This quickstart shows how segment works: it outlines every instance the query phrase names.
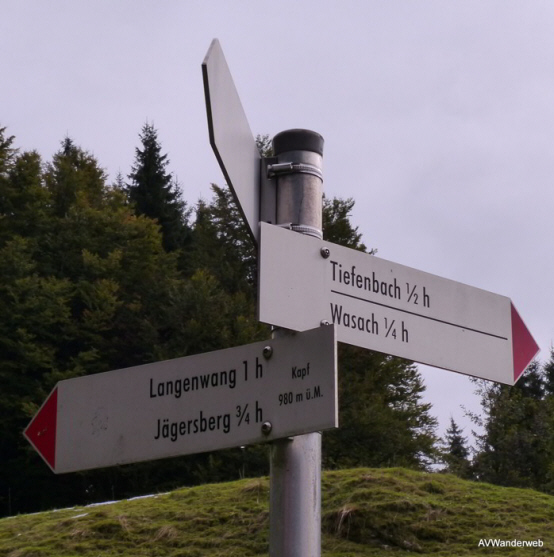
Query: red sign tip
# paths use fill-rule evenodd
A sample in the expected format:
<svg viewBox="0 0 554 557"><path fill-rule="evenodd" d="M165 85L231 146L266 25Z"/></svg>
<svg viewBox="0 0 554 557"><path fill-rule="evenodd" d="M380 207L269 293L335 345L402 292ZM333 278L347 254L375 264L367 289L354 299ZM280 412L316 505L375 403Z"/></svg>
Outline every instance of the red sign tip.
<svg viewBox="0 0 554 557"><path fill-rule="evenodd" d="M512 336L514 383L516 382L534 357L539 352L539 347L532 336L512 303L511 308Z"/></svg>
<svg viewBox="0 0 554 557"><path fill-rule="evenodd" d="M51 468L54 472L56 461L56 440L57 418L57 386L44 403L24 432L24 435Z"/></svg>

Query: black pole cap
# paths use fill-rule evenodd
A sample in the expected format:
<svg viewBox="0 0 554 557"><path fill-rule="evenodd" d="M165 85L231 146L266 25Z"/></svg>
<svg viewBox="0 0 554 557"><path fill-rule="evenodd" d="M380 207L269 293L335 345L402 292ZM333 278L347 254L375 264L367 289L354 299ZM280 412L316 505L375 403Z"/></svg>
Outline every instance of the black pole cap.
<svg viewBox="0 0 554 557"><path fill-rule="evenodd" d="M311 151L323 156L323 152L324 138L319 134L310 130L300 129L292 129L281 132L274 136L273 141L273 150L275 156L285 152L298 150Z"/></svg>

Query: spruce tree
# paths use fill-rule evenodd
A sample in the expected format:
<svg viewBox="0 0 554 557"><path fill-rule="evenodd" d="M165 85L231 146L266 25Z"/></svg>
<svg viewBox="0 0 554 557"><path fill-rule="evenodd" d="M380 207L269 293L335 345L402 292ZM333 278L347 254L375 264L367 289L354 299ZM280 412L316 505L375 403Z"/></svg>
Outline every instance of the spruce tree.
<svg viewBox="0 0 554 557"><path fill-rule="evenodd" d="M10 168L17 151L12 145L15 139L15 136L7 136L6 133L7 127L0 127L0 179L5 179Z"/></svg>
<svg viewBox="0 0 554 557"><path fill-rule="evenodd" d="M129 175L130 183L126 186L129 199L134 206L137 215L143 215L156 220L160 226L162 231L164 248L168 251L174 251L182 248L189 238L190 232L188 224L188 217L190 213L187 209L187 204L182 199L177 183L167 169L169 162L167 154L163 154L157 131L151 124L145 123L139 136L141 143L141 148L137 147L135 151L135 162Z"/></svg>
<svg viewBox="0 0 554 557"><path fill-rule="evenodd" d="M78 198L96 207L100 207L103 203L104 193L105 172L91 154L75 145L74 141L67 136L62 142L61 148L54 156L52 162L47 167L45 178L47 188L50 194L53 211L57 217L67 217L70 209Z"/></svg>
<svg viewBox="0 0 554 557"><path fill-rule="evenodd" d="M222 188L212 183L212 200L208 203L202 200L198 202L193 236L194 240L189 265L192 269L205 269L218 280L226 291L230 293L243 292L254 304L256 292L257 266L257 253L246 225L236 205L228 188Z"/></svg>
<svg viewBox="0 0 554 557"><path fill-rule="evenodd" d="M463 435L463 431L458 425L451 416L449 428L446 431L444 442L445 446L445 452L443 458L446 465L445 471L459 476L463 478L469 478L471 475L471 464L469 458L469 450L467 446L467 440Z"/></svg>
<svg viewBox="0 0 554 557"><path fill-rule="evenodd" d="M14 196L16 194L9 180L9 174L13 167L13 162L15 157L16 151L12 146L14 140L14 136L7 136L5 127L0 127L0 236L4 236L3 230L10 226L7 224L14 212Z"/></svg>
<svg viewBox="0 0 554 557"><path fill-rule="evenodd" d="M120 496L156 487L128 470L123 478L117 471L87 473L59 478L52 475L20 434L56 382L60 380L183 355L184 347L192 352L204 351L228 339L229 333L223 325L239 314L225 296L212 296L206 280L183 282L176 264L176 254L165 252L158 225L151 219L134 215L122 191L107 186L104 172L93 157L66 138L50 163L44 169L36 152L14 154L3 167L3 208L0 223L0 394L0 515L92 500L82 490L83 482L95 485L95 498L112 497L113 493L109 478L119 481L116 492ZM212 330L197 331L204 315L208 312L226 322Z"/></svg>
<svg viewBox="0 0 554 557"><path fill-rule="evenodd" d="M534 361L514 387L481 382L479 391L483 413L484 432L478 438L478 451L474 460L475 473L478 479L496 484L515 487L531 487L537 489L547 489L552 480L552 461L554 457L554 447L552 429L553 420L552 407L544 389L544 372L538 362Z"/></svg>

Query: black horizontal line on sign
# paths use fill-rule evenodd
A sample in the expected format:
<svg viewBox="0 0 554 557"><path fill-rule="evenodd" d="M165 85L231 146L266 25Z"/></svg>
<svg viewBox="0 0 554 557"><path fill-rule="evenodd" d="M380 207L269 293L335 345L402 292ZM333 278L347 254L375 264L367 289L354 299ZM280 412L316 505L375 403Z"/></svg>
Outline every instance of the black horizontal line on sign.
<svg viewBox="0 0 554 557"><path fill-rule="evenodd" d="M448 325L477 333L507 341L509 338L495 334L450 322L421 314L392 306L360 297L350 294L333 290L330 292L343 296L390 309L412 315L425 319Z"/></svg>

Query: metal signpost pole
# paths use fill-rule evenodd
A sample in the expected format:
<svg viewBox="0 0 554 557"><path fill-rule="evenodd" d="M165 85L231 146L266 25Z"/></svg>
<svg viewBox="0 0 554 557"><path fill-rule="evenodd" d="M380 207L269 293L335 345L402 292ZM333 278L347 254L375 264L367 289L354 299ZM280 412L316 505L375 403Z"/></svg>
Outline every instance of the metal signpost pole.
<svg viewBox="0 0 554 557"><path fill-rule="evenodd" d="M319 557L321 553L321 433L312 433L273 442L271 450L270 507L270 557ZM287 226L298 232L322 238L322 169L323 138L315 132L295 129L278 133L273 140L274 154L277 158L277 162L268 166L268 175L276 182L276 225ZM288 335L287 330L280 329L275 331L275 336ZM273 255L279 258L286 258L286 253Z"/></svg>

